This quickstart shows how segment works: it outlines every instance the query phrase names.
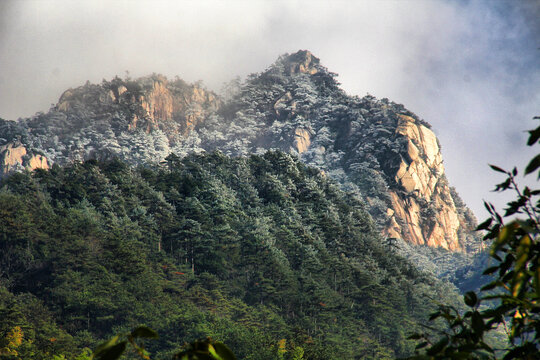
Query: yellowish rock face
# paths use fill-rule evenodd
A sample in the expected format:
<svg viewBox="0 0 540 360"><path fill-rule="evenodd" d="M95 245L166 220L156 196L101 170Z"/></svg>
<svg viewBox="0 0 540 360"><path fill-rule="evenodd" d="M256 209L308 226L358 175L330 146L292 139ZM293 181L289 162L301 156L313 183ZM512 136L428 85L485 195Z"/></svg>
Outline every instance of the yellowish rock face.
<svg viewBox="0 0 540 360"><path fill-rule="evenodd" d="M306 129L298 128L295 131L294 144L296 151L300 154L306 151L309 147L311 143L310 135L308 131Z"/></svg>
<svg viewBox="0 0 540 360"><path fill-rule="evenodd" d="M28 162L28 166L31 170L40 169L49 169L49 166L48 161L46 157L38 154L39 155L34 155Z"/></svg>
<svg viewBox="0 0 540 360"><path fill-rule="evenodd" d="M444 170L440 150L436 136L431 130L421 124L417 124L413 118L401 114L396 132L397 133L408 138L407 153L403 158L395 175L395 180L401 191L390 191L393 213L389 217L388 225L384 232L386 236L401 238L414 244L441 247L451 250L462 250L458 237L458 231L461 226L455 205L449 195L450 190L444 179ZM422 215L422 208L428 206L435 210L426 217ZM406 224L401 226L396 224Z"/></svg>
<svg viewBox="0 0 540 360"><path fill-rule="evenodd" d="M8 168L16 166L18 164L22 165L23 161L23 157L27 154L26 148L20 144L16 145L12 143L8 143L0 148L0 152L3 166Z"/></svg>
<svg viewBox="0 0 540 360"><path fill-rule="evenodd" d="M319 64L319 59L314 56L308 51L301 51L297 53L297 57L296 61L291 64L289 71L291 74L298 73L304 73L312 75L318 72L316 65Z"/></svg>
<svg viewBox="0 0 540 360"><path fill-rule="evenodd" d="M212 109L217 109L218 105L218 101L214 95L201 88L195 86L183 93L179 94L173 94L168 88L167 80L163 78L159 78L153 82L152 88L137 99L132 99L132 101L139 102L144 112L142 117L147 120L145 131L149 132L153 129L157 129L161 127L164 122L177 121L176 117L181 117L182 130L182 135L187 136L198 124L204 120L205 110L205 105ZM135 117L131 122L130 126L130 130L135 129L140 119ZM121 94L120 87L118 93Z"/></svg>
<svg viewBox="0 0 540 360"><path fill-rule="evenodd" d="M29 170L34 170L38 168L45 169L49 169L47 158L39 154L33 155L27 160L27 155L28 153L26 147L19 143L9 143L0 147L0 168L2 174L7 174L19 167L25 168Z"/></svg>

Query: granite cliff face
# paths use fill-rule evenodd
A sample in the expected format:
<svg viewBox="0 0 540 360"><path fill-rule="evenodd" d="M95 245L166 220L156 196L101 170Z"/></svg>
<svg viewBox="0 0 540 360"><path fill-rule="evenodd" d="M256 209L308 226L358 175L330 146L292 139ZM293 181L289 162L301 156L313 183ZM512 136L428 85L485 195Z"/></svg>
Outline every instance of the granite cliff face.
<svg viewBox="0 0 540 360"><path fill-rule="evenodd" d="M296 130L295 128L294 139L294 150L299 154L301 154L307 151L311 143L311 138L309 132L305 129L301 128L297 128Z"/></svg>
<svg viewBox="0 0 540 360"><path fill-rule="evenodd" d="M19 142L10 142L0 147L0 172L3 176L14 171L26 169L27 170L44 169L48 169L49 167L48 161L45 156L27 150L26 147Z"/></svg>
<svg viewBox="0 0 540 360"><path fill-rule="evenodd" d="M459 241L458 232L461 225L457 210L451 195L450 189L444 176L444 169L437 139L434 133L424 125L416 124L414 119L408 116L400 115L396 133L406 138L406 152L402 154L399 168L394 177L395 182L399 188L390 190L391 208L389 224L384 231L387 236L393 238L402 238L419 245L439 246L451 250L460 250L462 246Z"/></svg>
<svg viewBox="0 0 540 360"><path fill-rule="evenodd" d="M191 152L219 150L229 155L243 155L277 149L294 154L310 165L318 168L364 201L381 232L388 238L398 238L413 244L440 247L454 251L467 251L473 238L471 234L476 220L449 185L446 178L438 140L428 124L400 104L368 95L362 98L350 96L340 89L336 76L321 65L320 60L308 51L303 50L294 54L283 56L262 73L252 75L227 97L227 102L201 86L188 84L178 78L170 81L158 74L134 80L116 78L98 85L89 84L64 92L54 108L17 124L11 122L0 129L0 138L6 138L0 150L3 174L22 168L46 168L53 162L63 164L72 161L118 157L134 164L162 161L171 152L181 156ZM14 139L22 139L18 144Z"/></svg>
<svg viewBox="0 0 540 360"><path fill-rule="evenodd" d="M83 87L69 90L63 93L59 100L56 110L69 114L75 107L86 107L94 105L129 109L127 126L128 130L142 129L148 133L158 129L165 130L175 135L180 134L185 137L202 121L208 112L215 112L218 108L220 103L216 95L197 85L189 85L178 79L170 83L163 75L153 75L136 81L126 81L116 78L109 82L104 82L93 97L98 100L97 105L87 94L87 89Z"/></svg>

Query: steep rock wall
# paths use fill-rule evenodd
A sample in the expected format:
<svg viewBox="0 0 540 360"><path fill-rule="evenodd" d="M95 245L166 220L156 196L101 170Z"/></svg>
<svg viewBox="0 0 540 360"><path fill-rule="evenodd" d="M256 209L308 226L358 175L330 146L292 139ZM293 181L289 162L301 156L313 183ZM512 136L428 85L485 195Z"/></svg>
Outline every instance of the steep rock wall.
<svg viewBox="0 0 540 360"><path fill-rule="evenodd" d="M216 111L220 105L218 97L213 93L197 85L189 85L181 81L181 87L174 82L170 83L163 75L154 75L133 81L124 81L118 78L99 86L88 84L82 87L65 91L60 98L55 108L59 112L70 113L76 111L77 107L85 107L93 111L98 107L124 111L128 108L129 114L127 130L144 129L147 133L155 129L161 129L172 135L178 135L187 136L199 124L203 121L206 113ZM94 91L89 91L92 86Z"/></svg>
<svg viewBox="0 0 540 360"><path fill-rule="evenodd" d="M398 172L393 176L398 189L390 189L391 207L392 211L388 224L384 232L388 237L401 238L415 244L433 246L438 246L451 250L461 250L462 248L458 235L459 230L462 225L448 185L445 177L440 148L435 134L425 126L417 123L413 118L400 114L396 131L396 135L405 137L407 141L407 151L401 155L401 161Z"/></svg>
<svg viewBox="0 0 540 360"><path fill-rule="evenodd" d="M48 169L49 167L48 160L43 155L34 153L32 151L28 151L26 147L19 142L10 142L0 147L0 171L1 175L5 175L17 170L28 169L28 170L43 169Z"/></svg>
<svg viewBox="0 0 540 360"><path fill-rule="evenodd" d="M296 130L295 128L294 141L294 149L299 153L297 154L301 154L308 150L309 147L311 143L311 138L309 132L305 129L301 128L297 128Z"/></svg>

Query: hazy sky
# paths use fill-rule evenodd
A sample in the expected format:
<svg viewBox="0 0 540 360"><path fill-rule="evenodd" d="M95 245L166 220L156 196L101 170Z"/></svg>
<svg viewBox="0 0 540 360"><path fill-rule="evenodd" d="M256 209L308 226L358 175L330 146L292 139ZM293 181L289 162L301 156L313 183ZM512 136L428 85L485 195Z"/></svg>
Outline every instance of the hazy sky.
<svg viewBox="0 0 540 360"><path fill-rule="evenodd" d="M363 96L367 93L401 103L432 124L441 142L449 180L479 217L484 218L482 198L501 204L500 196L489 192L495 182L502 179L488 169L487 162L509 167L517 164L520 171L535 152L525 147L525 130L536 127L532 117L540 114L540 0L434 1L406 0L354 1L109 1L12 1L0 0L0 118L13 119L48 110L66 88L125 75L126 69L133 77L156 73L180 77L188 81L202 80L211 89L219 90L224 82L234 77L264 70L281 54L302 49L310 49L329 70L340 74L339 79L347 93Z"/></svg>

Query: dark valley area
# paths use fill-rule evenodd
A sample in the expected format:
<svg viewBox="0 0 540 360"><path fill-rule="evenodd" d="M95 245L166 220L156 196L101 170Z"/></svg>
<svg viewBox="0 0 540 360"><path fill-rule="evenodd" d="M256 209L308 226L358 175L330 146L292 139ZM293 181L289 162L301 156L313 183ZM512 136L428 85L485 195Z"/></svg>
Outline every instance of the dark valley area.
<svg viewBox="0 0 540 360"><path fill-rule="evenodd" d="M430 125L401 104L367 95L363 97L347 95L329 70L309 50L281 56L266 70L229 83L219 95L198 84L155 74L138 79L118 78L66 90L49 111L15 121L0 119L0 359L92 359L90 350L115 335L145 324L160 335L144 345L155 359L169 359L187 342L208 337L227 344L239 359L393 359L412 355L418 342L408 339L412 333L421 332L440 302L464 310L463 294L477 290L492 279L481 274L490 265L477 221L445 176L440 144ZM445 327L442 321L429 324L432 333ZM485 341L500 345L501 331ZM139 358L132 349L124 357Z"/></svg>

